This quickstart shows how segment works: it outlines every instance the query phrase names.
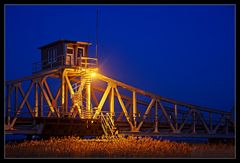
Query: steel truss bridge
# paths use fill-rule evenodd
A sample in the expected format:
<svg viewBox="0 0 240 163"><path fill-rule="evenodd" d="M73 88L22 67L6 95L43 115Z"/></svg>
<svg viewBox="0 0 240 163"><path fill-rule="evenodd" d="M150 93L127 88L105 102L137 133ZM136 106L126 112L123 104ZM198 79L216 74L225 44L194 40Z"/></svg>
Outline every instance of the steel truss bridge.
<svg viewBox="0 0 240 163"><path fill-rule="evenodd" d="M98 68L84 67L73 67L61 66L61 67L36 73L30 76L19 79L6 82L6 89L5 130L5 134L25 134L45 136L57 136L74 135L83 136L118 135L118 134L150 136L167 136L190 137L221 138L234 138L234 124L231 118L231 113L193 105L156 95L142 90L105 76L98 72ZM27 88L25 91L23 85Z"/></svg>

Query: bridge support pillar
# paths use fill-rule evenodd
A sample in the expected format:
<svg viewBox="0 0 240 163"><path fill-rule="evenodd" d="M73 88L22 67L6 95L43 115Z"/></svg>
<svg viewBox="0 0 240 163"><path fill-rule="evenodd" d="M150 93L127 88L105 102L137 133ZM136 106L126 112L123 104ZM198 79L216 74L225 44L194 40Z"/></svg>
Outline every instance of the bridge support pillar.
<svg viewBox="0 0 240 163"><path fill-rule="evenodd" d="M66 82L64 88L65 86L65 107L64 105L65 108L63 110L63 115L67 116L68 114L68 87Z"/></svg>
<svg viewBox="0 0 240 163"><path fill-rule="evenodd" d="M36 81L35 86L35 102L34 113L35 117L38 117L38 84Z"/></svg>
<svg viewBox="0 0 240 163"><path fill-rule="evenodd" d="M154 129L155 127L154 132L156 133L160 132L158 130L158 106L157 101L156 99L155 106L155 118L154 123L155 121L155 126Z"/></svg>
<svg viewBox="0 0 240 163"><path fill-rule="evenodd" d="M192 122L193 120L192 124L193 122L192 126L193 124L193 129L192 133L195 134L196 132L196 113L197 112L193 111L192 116Z"/></svg>
<svg viewBox="0 0 240 163"><path fill-rule="evenodd" d="M12 88L9 84L8 86L7 93L7 125L9 129L10 124L10 120L11 114L10 116L11 112L11 96Z"/></svg>
<svg viewBox="0 0 240 163"><path fill-rule="evenodd" d="M61 111L62 115L64 115L65 105L65 86L66 88L65 81L65 74L63 71L61 82Z"/></svg>
<svg viewBox="0 0 240 163"><path fill-rule="evenodd" d="M137 107L136 104L137 106L136 97L136 93L137 92L133 91L133 124L136 129L136 124L137 126L136 121Z"/></svg>
<svg viewBox="0 0 240 163"><path fill-rule="evenodd" d="M89 113L91 110L91 87L90 83L86 83L86 111Z"/></svg>
<svg viewBox="0 0 240 163"><path fill-rule="evenodd" d="M114 88L111 88L110 101L110 115L111 119L113 119L114 113ZM114 122L114 121L113 120L113 122Z"/></svg>

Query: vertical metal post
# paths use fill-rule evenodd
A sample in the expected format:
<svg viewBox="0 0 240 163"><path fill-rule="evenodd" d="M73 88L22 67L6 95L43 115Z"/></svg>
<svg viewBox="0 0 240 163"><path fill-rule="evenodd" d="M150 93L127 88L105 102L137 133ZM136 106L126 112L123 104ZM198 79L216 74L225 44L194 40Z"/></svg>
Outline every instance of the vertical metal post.
<svg viewBox="0 0 240 163"><path fill-rule="evenodd" d="M82 85L83 80L82 82L81 80L81 86L79 87L82 87L78 89L81 89L79 94L80 96L79 100L80 100L79 104L81 108L83 105L83 90L82 92L84 85Z"/></svg>
<svg viewBox="0 0 240 163"><path fill-rule="evenodd" d="M133 91L133 119L135 129L137 124L136 123L137 106L136 99L136 93L137 92Z"/></svg>
<svg viewBox="0 0 240 163"><path fill-rule="evenodd" d="M10 118L11 114L10 116L11 112L11 87L12 86L8 85L8 96L7 94L8 98L8 102L6 103L8 103L7 108L7 116L8 126L10 126Z"/></svg>
<svg viewBox="0 0 240 163"><path fill-rule="evenodd" d="M61 86L61 96L62 94L61 99L61 114L64 115L65 105L65 73L62 73Z"/></svg>
<svg viewBox="0 0 240 163"><path fill-rule="evenodd" d="M43 94L41 90L40 93L40 117L43 117Z"/></svg>
<svg viewBox="0 0 240 163"><path fill-rule="evenodd" d="M35 86L35 107L34 112L35 114L34 113L35 117L38 117L38 85L36 81Z"/></svg>
<svg viewBox="0 0 240 163"><path fill-rule="evenodd" d="M212 118L212 112L209 112L209 117L210 129L211 133L213 131Z"/></svg>
<svg viewBox="0 0 240 163"><path fill-rule="evenodd" d="M18 105L18 84L16 84L15 87L15 115L17 113Z"/></svg>
<svg viewBox="0 0 240 163"><path fill-rule="evenodd" d="M112 86L111 90L110 99L110 117L113 118L114 114L114 89Z"/></svg>
<svg viewBox="0 0 240 163"><path fill-rule="evenodd" d="M155 106L155 127L154 132L158 132L158 106L157 101L156 99Z"/></svg>
<svg viewBox="0 0 240 163"><path fill-rule="evenodd" d="M90 82L87 81L86 86L86 109L87 113L90 113L91 109L91 87Z"/></svg>
<svg viewBox="0 0 240 163"><path fill-rule="evenodd" d="M177 131L178 129L178 117L177 106L178 105L174 104L174 109L175 123L175 127Z"/></svg>
<svg viewBox="0 0 240 163"><path fill-rule="evenodd" d="M193 114L192 118L193 124L193 132L195 135L196 131L196 125L195 127L196 115L195 110L193 110L192 116Z"/></svg>
<svg viewBox="0 0 240 163"><path fill-rule="evenodd" d="M65 107L64 114L67 115L68 113L68 90L67 83L65 83ZM56 102L57 104L57 101Z"/></svg>

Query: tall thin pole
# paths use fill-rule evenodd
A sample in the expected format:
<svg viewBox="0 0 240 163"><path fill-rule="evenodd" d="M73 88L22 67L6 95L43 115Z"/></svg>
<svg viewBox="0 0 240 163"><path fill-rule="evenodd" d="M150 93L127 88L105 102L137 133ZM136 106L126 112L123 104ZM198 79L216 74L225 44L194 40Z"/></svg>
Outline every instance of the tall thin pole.
<svg viewBox="0 0 240 163"><path fill-rule="evenodd" d="M98 9L97 7L96 16L96 57L98 60Z"/></svg>

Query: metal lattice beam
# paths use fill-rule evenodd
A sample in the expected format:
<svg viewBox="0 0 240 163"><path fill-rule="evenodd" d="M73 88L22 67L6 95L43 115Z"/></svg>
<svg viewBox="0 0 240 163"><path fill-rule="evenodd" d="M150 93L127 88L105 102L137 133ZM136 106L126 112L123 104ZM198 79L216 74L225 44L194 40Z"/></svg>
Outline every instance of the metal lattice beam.
<svg viewBox="0 0 240 163"><path fill-rule="evenodd" d="M154 134L163 134L162 126L166 125L169 128L166 129L168 133L183 135L186 130L191 134L199 134L199 128L203 131L210 135L214 134L218 134L224 129L225 134L229 134L229 129L232 125L228 117L229 112L220 111L181 102L153 94L112 79L98 73L94 76L94 80L88 81L88 89L86 86L87 78L91 77L91 70L78 68L58 68L60 69L51 70L20 79L7 82L7 97L6 125L8 129L13 128L17 119L20 114L23 107L26 104L28 110L32 117L48 117L55 116L59 118L66 116L74 118L82 118L81 114L84 110L93 111L92 119L97 119L102 111L106 109L104 104L108 98L109 102L109 111L111 119L117 122L126 122L129 128L129 132L136 133L143 132L144 127L151 125L150 128ZM60 85L57 90L57 92L54 97L51 88L53 86L47 83L47 78L55 78L59 79ZM68 100L74 96L77 92L82 94L81 99L84 95L87 103L85 107L80 103L75 103L72 98L72 102ZM31 84L26 92L23 91L21 84L26 80L30 80ZM28 100L30 93L34 87L34 100L31 104ZM14 107L12 108L11 102L11 98L13 95L13 90L15 90ZM46 108L43 107L45 101L48 107L48 114L44 115ZM82 85L76 91L72 84L78 84ZM120 114L115 114L116 109L115 107L122 109ZM16 111L16 115L12 117L11 114L13 108ZM208 121L203 117L207 112L209 116ZM18 95L21 94L23 98L20 104ZM95 92L101 92L103 96L96 96ZM138 110L145 113L142 116L138 115ZM124 91L131 92L130 96L125 94ZM61 106L58 108L58 100L61 101ZM98 85L99 81L105 84L102 85ZM217 123L213 123L213 119L218 121ZM217 115L221 115L221 117L216 119ZM119 90L124 93L120 94ZM34 109L30 107L34 105ZM151 111L152 107L155 110Z"/></svg>

